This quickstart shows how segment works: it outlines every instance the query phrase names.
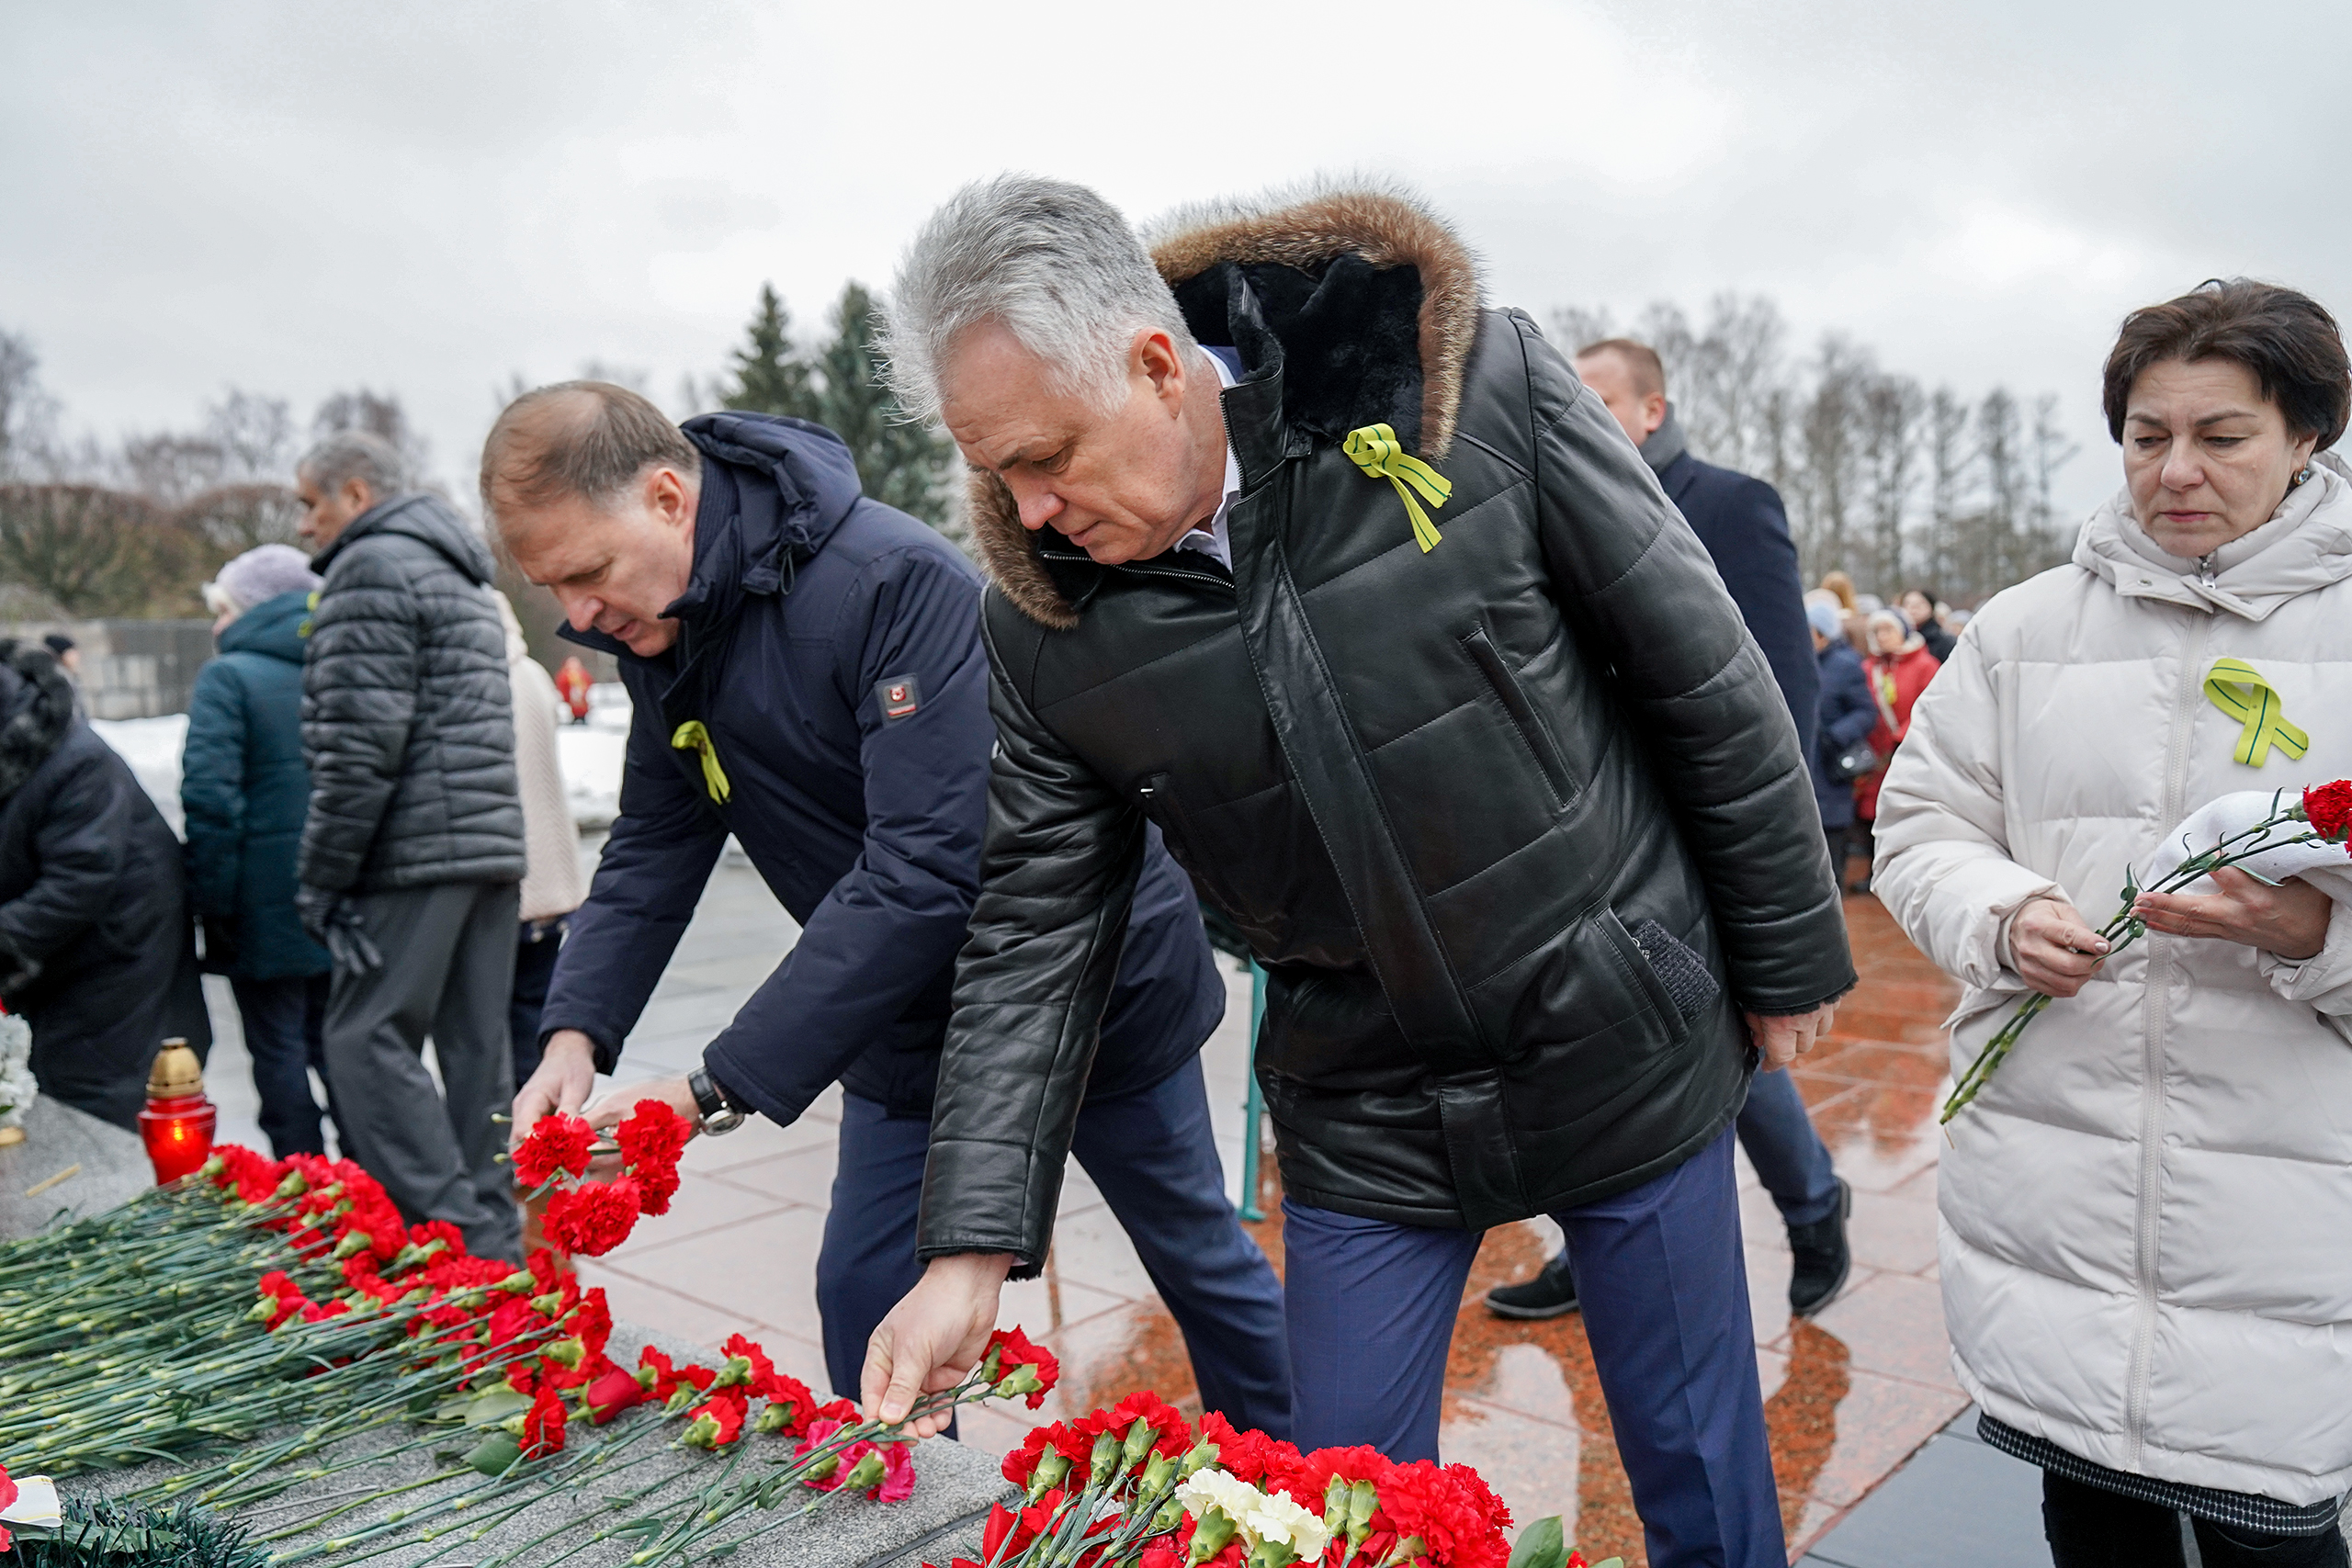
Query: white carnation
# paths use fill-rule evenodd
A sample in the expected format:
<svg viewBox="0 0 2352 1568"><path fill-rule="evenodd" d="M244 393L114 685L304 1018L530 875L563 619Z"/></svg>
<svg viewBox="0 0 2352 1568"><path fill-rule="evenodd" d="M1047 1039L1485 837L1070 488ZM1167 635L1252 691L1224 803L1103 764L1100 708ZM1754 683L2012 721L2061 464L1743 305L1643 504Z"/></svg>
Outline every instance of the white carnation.
<svg viewBox="0 0 2352 1568"><path fill-rule="evenodd" d="M1205 1468L1178 1484L1176 1497L1188 1515L1197 1520L1213 1506L1235 1523L1239 1536L1250 1550L1268 1542L1290 1548L1295 1559L1307 1562L1319 1558L1329 1541L1329 1532L1320 1517L1283 1495L1264 1493L1218 1468Z"/></svg>

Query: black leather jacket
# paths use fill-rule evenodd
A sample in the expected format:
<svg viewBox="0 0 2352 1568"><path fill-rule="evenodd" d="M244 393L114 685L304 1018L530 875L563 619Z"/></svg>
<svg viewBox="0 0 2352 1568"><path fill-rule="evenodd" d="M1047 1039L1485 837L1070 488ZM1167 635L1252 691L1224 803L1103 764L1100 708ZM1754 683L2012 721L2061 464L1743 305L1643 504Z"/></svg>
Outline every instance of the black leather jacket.
<svg viewBox="0 0 2352 1568"><path fill-rule="evenodd" d="M1102 569L1048 533L1037 548L992 476L976 485L975 526L997 584L985 606L1001 738L979 902L961 964L933 1120L922 1252L1011 1251L1034 1267L1048 1245L1062 1164L1148 821L1267 966L1271 986L1257 1055L1288 1195L1303 1203L1410 1224L1477 1227L1595 1201L1665 1173L1714 1137L1739 1108L1752 1055L1738 1012L1800 1013L1843 994L1855 980L1805 764L1786 705L1704 550L1609 414L1524 316L1481 310L1467 254L1436 220L1393 197L1356 197L1342 214L1292 209L1165 242L1156 254L1201 342L1236 345L1247 374L1223 399L1244 491L1229 514L1234 571L1187 552ZM1396 487L1346 455L1346 431L1384 421L1452 481L1434 548L1420 549Z"/></svg>

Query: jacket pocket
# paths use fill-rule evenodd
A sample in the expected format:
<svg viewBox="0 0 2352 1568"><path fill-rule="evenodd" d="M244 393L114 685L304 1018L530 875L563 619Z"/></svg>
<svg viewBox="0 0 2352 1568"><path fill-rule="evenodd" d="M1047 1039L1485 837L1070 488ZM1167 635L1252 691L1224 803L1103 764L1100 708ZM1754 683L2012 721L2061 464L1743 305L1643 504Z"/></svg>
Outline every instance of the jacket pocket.
<svg viewBox="0 0 2352 1568"><path fill-rule="evenodd" d="M1482 625L1462 638L1464 649L1485 676L1552 793L1556 807L1563 809L1574 802L1579 793L1544 724Z"/></svg>
<svg viewBox="0 0 2352 1568"><path fill-rule="evenodd" d="M1600 917L1601 927L1671 1034L1681 1035L1713 1006L1721 989L1702 957L1654 919L1643 919L1628 928L1612 909L1603 908Z"/></svg>

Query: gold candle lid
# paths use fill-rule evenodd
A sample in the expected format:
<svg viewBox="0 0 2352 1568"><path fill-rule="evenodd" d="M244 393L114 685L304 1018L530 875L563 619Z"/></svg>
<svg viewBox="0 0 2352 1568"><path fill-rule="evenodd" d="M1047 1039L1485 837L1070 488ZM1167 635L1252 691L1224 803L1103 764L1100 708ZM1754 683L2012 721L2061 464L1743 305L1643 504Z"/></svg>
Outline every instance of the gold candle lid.
<svg viewBox="0 0 2352 1568"><path fill-rule="evenodd" d="M181 1098L203 1094L204 1089L200 1063L185 1038L174 1037L165 1040L153 1061L146 1092L151 1099Z"/></svg>

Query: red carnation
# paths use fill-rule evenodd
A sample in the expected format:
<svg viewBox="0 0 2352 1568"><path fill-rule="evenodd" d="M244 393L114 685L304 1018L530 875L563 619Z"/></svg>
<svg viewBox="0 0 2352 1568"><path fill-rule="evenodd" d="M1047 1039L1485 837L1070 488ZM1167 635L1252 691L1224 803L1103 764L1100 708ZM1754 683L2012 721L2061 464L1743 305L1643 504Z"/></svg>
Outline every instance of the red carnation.
<svg viewBox="0 0 2352 1568"><path fill-rule="evenodd" d="M997 1387L1007 1395L1027 1394L1027 1406L1033 1410L1041 1407L1045 1394L1058 1382L1058 1360L1049 1352L1033 1343L1019 1326L996 1332L990 1337L987 1349L1000 1352ZM1029 1376L1021 1376L1025 1368Z"/></svg>
<svg viewBox="0 0 2352 1568"><path fill-rule="evenodd" d="M1204 1413L1200 1437L1215 1444L1219 1451L1216 1464L1248 1483L1275 1485L1280 1482L1266 1483L1270 1474L1278 1477L1288 1473L1301 1463L1302 1456L1292 1444L1271 1438L1255 1428L1238 1432L1219 1411Z"/></svg>
<svg viewBox="0 0 2352 1568"><path fill-rule="evenodd" d="M2345 842L2352 831L2352 780L2337 780L2305 791L2303 796L2304 813L2318 837L2332 842Z"/></svg>
<svg viewBox="0 0 2352 1568"><path fill-rule="evenodd" d="M609 1183L588 1183L557 1193L549 1201L542 1219L543 1232L552 1244L574 1255L599 1256L626 1241L639 1214L639 1191L633 1179L624 1177Z"/></svg>
<svg viewBox="0 0 2352 1568"><path fill-rule="evenodd" d="M10 1477L5 1466L0 1466L0 1512L4 1512L16 1502L19 1490L18 1486ZM5 1527L0 1527L0 1552L10 1550L12 1537Z"/></svg>
<svg viewBox="0 0 2352 1568"><path fill-rule="evenodd" d="M541 1187L563 1173L576 1177L585 1174L595 1134L583 1118L559 1114L542 1118L514 1153L514 1164L518 1180L526 1190Z"/></svg>
<svg viewBox="0 0 2352 1568"><path fill-rule="evenodd" d="M561 1400L553 1387L541 1386L524 1417L521 1447L525 1457L537 1458L560 1451L564 1447L566 1415Z"/></svg>
<svg viewBox="0 0 2352 1568"><path fill-rule="evenodd" d="M1510 1551L1502 1532L1512 1522L1509 1510L1471 1467L1418 1462L1394 1467L1379 1483L1380 1508L1399 1536L1419 1536L1429 1561L1444 1568L1505 1568Z"/></svg>
<svg viewBox="0 0 2352 1568"><path fill-rule="evenodd" d="M649 1099L639 1102L615 1130L615 1138L628 1169L634 1175L645 1169L666 1169L673 1168L692 1134L692 1127L673 1110L662 1101Z"/></svg>
<svg viewBox="0 0 2352 1568"><path fill-rule="evenodd" d="M686 1431L681 1440L687 1445L710 1449L731 1444L741 1436L747 1406L741 1397L728 1397L735 1391L723 1391L718 1394L705 1401L688 1413Z"/></svg>

